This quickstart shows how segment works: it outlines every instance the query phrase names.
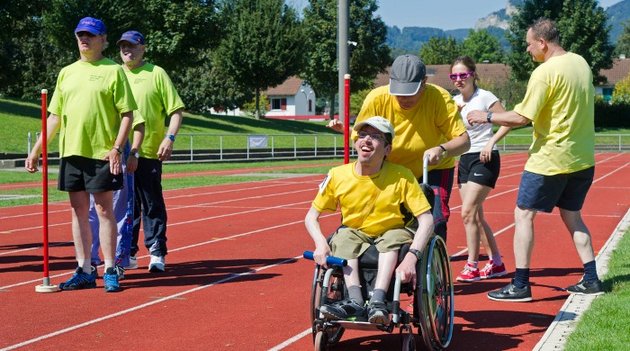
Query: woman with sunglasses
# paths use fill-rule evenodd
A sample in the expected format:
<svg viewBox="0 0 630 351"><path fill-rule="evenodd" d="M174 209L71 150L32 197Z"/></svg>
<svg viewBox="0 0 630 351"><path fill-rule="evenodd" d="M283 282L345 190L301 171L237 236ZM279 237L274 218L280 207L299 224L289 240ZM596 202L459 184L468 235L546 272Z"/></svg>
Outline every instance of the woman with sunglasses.
<svg viewBox="0 0 630 351"><path fill-rule="evenodd" d="M491 229L485 219L483 212L483 203L487 196L494 187L498 178L500 169L500 158L498 150L495 145L500 140L509 132L510 127L501 127L495 135L490 124L470 125L466 118L469 111L477 110L488 111L490 116L493 112L501 112L506 111L494 93L478 88L477 83L476 64L469 56L462 56L455 59L452 65L449 77L460 94L454 97L459 109L470 138L471 146L467 152L461 155L458 166L458 181L462 203L462 217L467 237L468 257L467 262L457 278L458 281L469 282L507 275L507 273ZM478 267L480 241L481 239L491 260L480 270Z"/></svg>

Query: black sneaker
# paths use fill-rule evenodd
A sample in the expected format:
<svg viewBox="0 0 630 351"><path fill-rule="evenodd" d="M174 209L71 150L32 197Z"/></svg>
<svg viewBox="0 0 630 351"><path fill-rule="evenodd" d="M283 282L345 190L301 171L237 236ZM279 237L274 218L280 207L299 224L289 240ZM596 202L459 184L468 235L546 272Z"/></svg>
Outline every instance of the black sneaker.
<svg viewBox="0 0 630 351"><path fill-rule="evenodd" d="M602 286L602 282L598 279L593 281L586 281L582 280L575 285L571 285L566 289L569 293L573 294L586 295L594 295L592 296L604 294Z"/></svg>
<svg viewBox="0 0 630 351"><path fill-rule="evenodd" d="M514 284L514 279L512 282L506 286L498 290L492 291L487 294L488 298L495 301L518 302L526 302L532 300L531 289L529 284L525 287L521 288L517 288Z"/></svg>
<svg viewBox="0 0 630 351"><path fill-rule="evenodd" d="M363 317L365 314L365 308L352 299L348 299L335 302L330 304L324 305L320 307L320 312L327 318L333 320L353 320L357 318Z"/></svg>
<svg viewBox="0 0 630 351"><path fill-rule="evenodd" d="M92 268L92 273L85 273L81 267L77 267L72 277L65 282L60 283L59 286L60 290L75 290L92 288L96 288L96 270Z"/></svg>
<svg viewBox="0 0 630 351"><path fill-rule="evenodd" d="M371 302L368 307L368 322L375 324L381 324L385 325L389 324L390 319L389 312L384 302L376 301L378 302Z"/></svg>

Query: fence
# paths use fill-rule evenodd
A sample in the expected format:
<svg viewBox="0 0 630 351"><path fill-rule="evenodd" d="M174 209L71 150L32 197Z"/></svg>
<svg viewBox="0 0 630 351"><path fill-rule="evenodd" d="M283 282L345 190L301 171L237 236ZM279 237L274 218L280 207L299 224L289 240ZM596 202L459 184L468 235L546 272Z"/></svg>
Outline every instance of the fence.
<svg viewBox="0 0 630 351"><path fill-rule="evenodd" d="M171 162L215 162L261 160L281 160L319 158L338 158L344 156L344 140L341 134L242 134L228 134L180 133L177 138ZM596 151L601 152L607 151L612 152L630 151L630 134L599 134L595 134ZM530 134L518 134L514 133L506 136L497 146L502 152L523 151L529 148L532 138ZM51 145L51 158L54 162L57 145ZM351 144L351 157L356 156ZM28 149L30 149L31 145L30 132Z"/></svg>

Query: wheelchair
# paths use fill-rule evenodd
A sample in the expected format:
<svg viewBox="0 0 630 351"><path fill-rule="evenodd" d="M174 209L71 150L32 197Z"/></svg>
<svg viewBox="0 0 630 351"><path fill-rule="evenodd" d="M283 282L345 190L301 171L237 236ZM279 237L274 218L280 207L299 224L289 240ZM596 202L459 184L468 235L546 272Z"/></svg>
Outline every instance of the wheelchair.
<svg viewBox="0 0 630 351"><path fill-rule="evenodd" d="M316 264L312 285L311 306L312 334L315 350L320 351L326 350L338 343L346 329L371 330L380 330L390 333L399 330L402 351L421 349L438 350L447 348L452 338L454 323L454 295L449 258L444 240L439 235L432 236L424 250L422 259L418 261L416 266L417 282L415 286L410 283L402 283L399 277L393 278L387 297L387 307L391 316L389 324L385 325L372 324L362 320L328 320L318 311L323 305L348 298L343 275L343 267L347 261L334 257L329 257L327 262L328 270ZM359 259L361 285L364 296L368 297L373 289L378 265L378 250L372 245ZM403 293L412 296L411 308L402 307L400 298ZM409 248L408 243L400 248L398 262L402 261ZM312 252L304 252L305 258L312 258Z"/></svg>

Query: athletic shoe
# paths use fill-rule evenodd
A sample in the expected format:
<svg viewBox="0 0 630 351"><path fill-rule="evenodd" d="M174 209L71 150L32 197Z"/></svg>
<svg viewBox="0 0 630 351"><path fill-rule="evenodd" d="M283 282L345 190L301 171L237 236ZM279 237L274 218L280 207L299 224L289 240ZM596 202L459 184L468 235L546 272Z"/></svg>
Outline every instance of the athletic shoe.
<svg viewBox="0 0 630 351"><path fill-rule="evenodd" d="M96 271L92 266L92 272L89 274L84 272L81 267L77 267L74 274L70 279L65 282L59 284L60 290L75 290L92 288L96 288Z"/></svg>
<svg viewBox="0 0 630 351"><path fill-rule="evenodd" d="M125 277L124 272L125 274L125 269L121 266L117 264L114 267L114 271L116 272L119 281L124 279Z"/></svg>
<svg viewBox="0 0 630 351"><path fill-rule="evenodd" d="M129 264L126 266L122 268L126 269L137 269L138 267L137 259L136 256L130 256L129 259Z"/></svg>
<svg viewBox="0 0 630 351"><path fill-rule="evenodd" d="M390 319L389 312L384 302L376 301L378 302L370 302L368 309L368 321L369 323L386 325L389 324Z"/></svg>
<svg viewBox="0 0 630 351"><path fill-rule="evenodd" d="M329 304L321 306L319 311L327 318L333 320L343 320L354 319L364 317L366 311L364 307L359 304L354 300L350 299L346 299Z"/></svg>
<svg viewBox="0 0 630 351"><path fill-rule="evenodd" d="M97 267L99 264L92 263L91 266L93 274L94 272L95 279L96 279L100 278L98 276L98 272Z"/></svg>
<svg viewBox="0 0 630 351"><path fill-rule="evenodd" d="M592 296L604 294L602 283L600 280L588 281L584 281L583 279L575 285L572 285L567 288L567 292L572 294L585 295L594 295Z"/></svg>
<svg viewBox="0 0 630 351"><path fill-rule="evenodd" d="M492 291L487 294L488 298L495 301L518 302L526 302L532 300L531 290L531 286L529 284L522 288L518 288L513 284L515 279L512 279L512 282L506 286L498 290Z"/></svg>
<svg viewBox="0 0 630 351"><path fill-rule="evenodd" d="M457 277L456 280L462 282L472 282L480 280L480 273L478 268L471 266L467 263L464 267L464 268Z"/></svg>
<svg viewBox="0 0 630 351"><path fill-rule="evenodd" d="M160 272L164 272L165 268L165 261L164 256L160 256L152 255L150 257L150 263L148 268L150 272L155 273Z"/></svg>
<svg viewBox="0 0 630 351"><path fill-rule="evenodd" d="M104 284L104 288L106 292L116 292L121 290L119 283L118 273L114 267L109 267L103 275Z"/></svg>
<svg viewBox="0 0 630 351"><path fill-rule="evenodd" d="M508 273L503 262L501 265L497 265L491 260L480 270L479 275L480 273L480 279L487 279L504 276Z"/></svg>

